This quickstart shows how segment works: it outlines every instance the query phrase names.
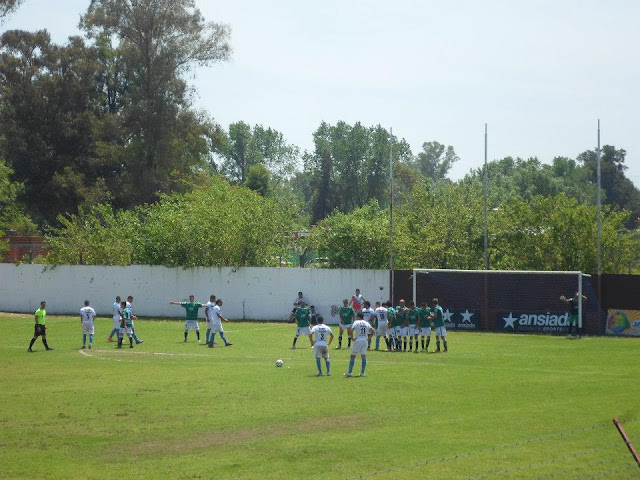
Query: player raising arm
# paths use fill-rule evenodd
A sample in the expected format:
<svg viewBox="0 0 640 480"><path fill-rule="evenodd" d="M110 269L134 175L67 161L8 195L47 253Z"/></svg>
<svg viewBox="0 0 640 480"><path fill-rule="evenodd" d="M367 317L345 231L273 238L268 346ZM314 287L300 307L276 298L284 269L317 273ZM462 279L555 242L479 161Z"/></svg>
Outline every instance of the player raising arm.
<svg viewBox="0 0 640 480"><path fill-rule="evenodd" d="M568 338L573 338L572 332L575 328L575 338L580 338L579 329L579 311L580 295L577 291L573 297L569 299L563 295L560 298L560 300L568 304L570 309L568 321L569 327ZM587 297L583 295L581 300L586 301Z"/></svg>
<svg viewBox="0 0 640 480"><path fill-rule="evenodd" d="M189 302L170 301L169 303L173 305L179 305L185 308L185 321L184 342L187 343L188 331L192 329L196 331L198 341L200 344L200 335L198 321L198 310L204 306L204 304L199 302L195 302L195 295L189 295Z"/></svg>

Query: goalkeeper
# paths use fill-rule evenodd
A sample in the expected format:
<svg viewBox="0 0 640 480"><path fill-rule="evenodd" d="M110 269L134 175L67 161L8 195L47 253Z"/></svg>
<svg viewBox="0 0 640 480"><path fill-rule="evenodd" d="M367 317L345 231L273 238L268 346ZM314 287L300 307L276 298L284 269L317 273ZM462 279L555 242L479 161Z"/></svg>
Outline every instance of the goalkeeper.
<svg viewBox="0 0 640 480"><path fill-rule="evenodd" d="M569 305L568 329L569 328L568 334L568 338L574 338L573 332L575 329L575 338L578 339L580 338L579 327L579 315L580 297L580 293L576 292L573 298L568 298L563 295L559 299ZM588 300L586 296L582 295L582 300L584 301Z"/></svg>

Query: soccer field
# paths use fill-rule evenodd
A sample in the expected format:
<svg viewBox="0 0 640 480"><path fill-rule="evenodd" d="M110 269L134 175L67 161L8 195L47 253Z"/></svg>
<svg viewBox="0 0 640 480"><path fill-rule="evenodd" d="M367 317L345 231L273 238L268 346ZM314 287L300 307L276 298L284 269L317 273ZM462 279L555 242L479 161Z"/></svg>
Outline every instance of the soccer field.
<svg viewBox="0 0 640 480"><path fill-rule="evenodd" d="M308 340L300 337L296 351L289 348L296 328L291 324L229 323L224 325L231 347L205 348L190 331L189 343L183 343L183 321L138 320L135 328L145 344L120 350L106 340L112 325L111 318L98 318L93 349L80 351L82 333L78 317L48 316L48 341L55 350L47 352L38 339L31 354L26 352L33 330L33 315L0 314L0 463L0 478L150 478L344 479L487 478L638 478L639 470L611 420L618 416L637 450L640 446L640 384L637 367L640 356L638 340L598 337L570 340L564 337L449 332L449 354L370 352L366 378L344 378L349 356L348 349L331 350L332 377L318 377ZM283 368L274 367L278 357L284 360Z"/></svg>

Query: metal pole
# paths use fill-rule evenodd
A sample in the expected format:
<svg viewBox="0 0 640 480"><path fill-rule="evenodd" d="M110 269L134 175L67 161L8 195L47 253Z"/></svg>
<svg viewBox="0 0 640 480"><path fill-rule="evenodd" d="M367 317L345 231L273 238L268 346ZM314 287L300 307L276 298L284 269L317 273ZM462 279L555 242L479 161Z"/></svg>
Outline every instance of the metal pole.
<svg viewBox="0 0 640 480"><path fill-rule="evenodd" d="M389 142L390 146L389 167L389 180L390 186L389 209L389 259L390 281L390 299L393 304L394 300L394 269L393 246L393 167L392 163L393 159L393 141L392 128L389 129L390 137Z"/></svg>
<svg viewBox="0 0 640 480"><path fill-rule="evenodd" d="M598 280L600 283L600 276L602 272L601 242L601 232L602 228L601 221L601 159L600 136L600 121L598 118L597 143L597 268Z"/></svg>
<svg viewBox="0 0 640 480"><path fill-rule="evenodd" d="M582 271L578 275L578 321L577 325L578 329L578 334L579 336L583 325L582 319L583 311L583 292Z"/></svg>
<svg viewBox="0 0 640 480"><path fill-rule="evenodd" d="M484 269L489 271L488 239L488 222L487 218L488 200L488 173L487 150L487 125L485 122L484 147L484 210L483 214L484 226Z"/></svg>

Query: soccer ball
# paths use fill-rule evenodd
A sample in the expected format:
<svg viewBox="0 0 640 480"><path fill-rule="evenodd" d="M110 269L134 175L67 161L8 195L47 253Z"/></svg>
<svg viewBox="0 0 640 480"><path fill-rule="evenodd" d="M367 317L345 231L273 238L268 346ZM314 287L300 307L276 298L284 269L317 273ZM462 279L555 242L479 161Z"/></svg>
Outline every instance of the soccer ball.
<svg viewBox="0 0 640 480"><path fill-rule="evenodd" d="M281 359L277 359L275 363L276 367L282 367L283 365L283 361Z"/></svg>

